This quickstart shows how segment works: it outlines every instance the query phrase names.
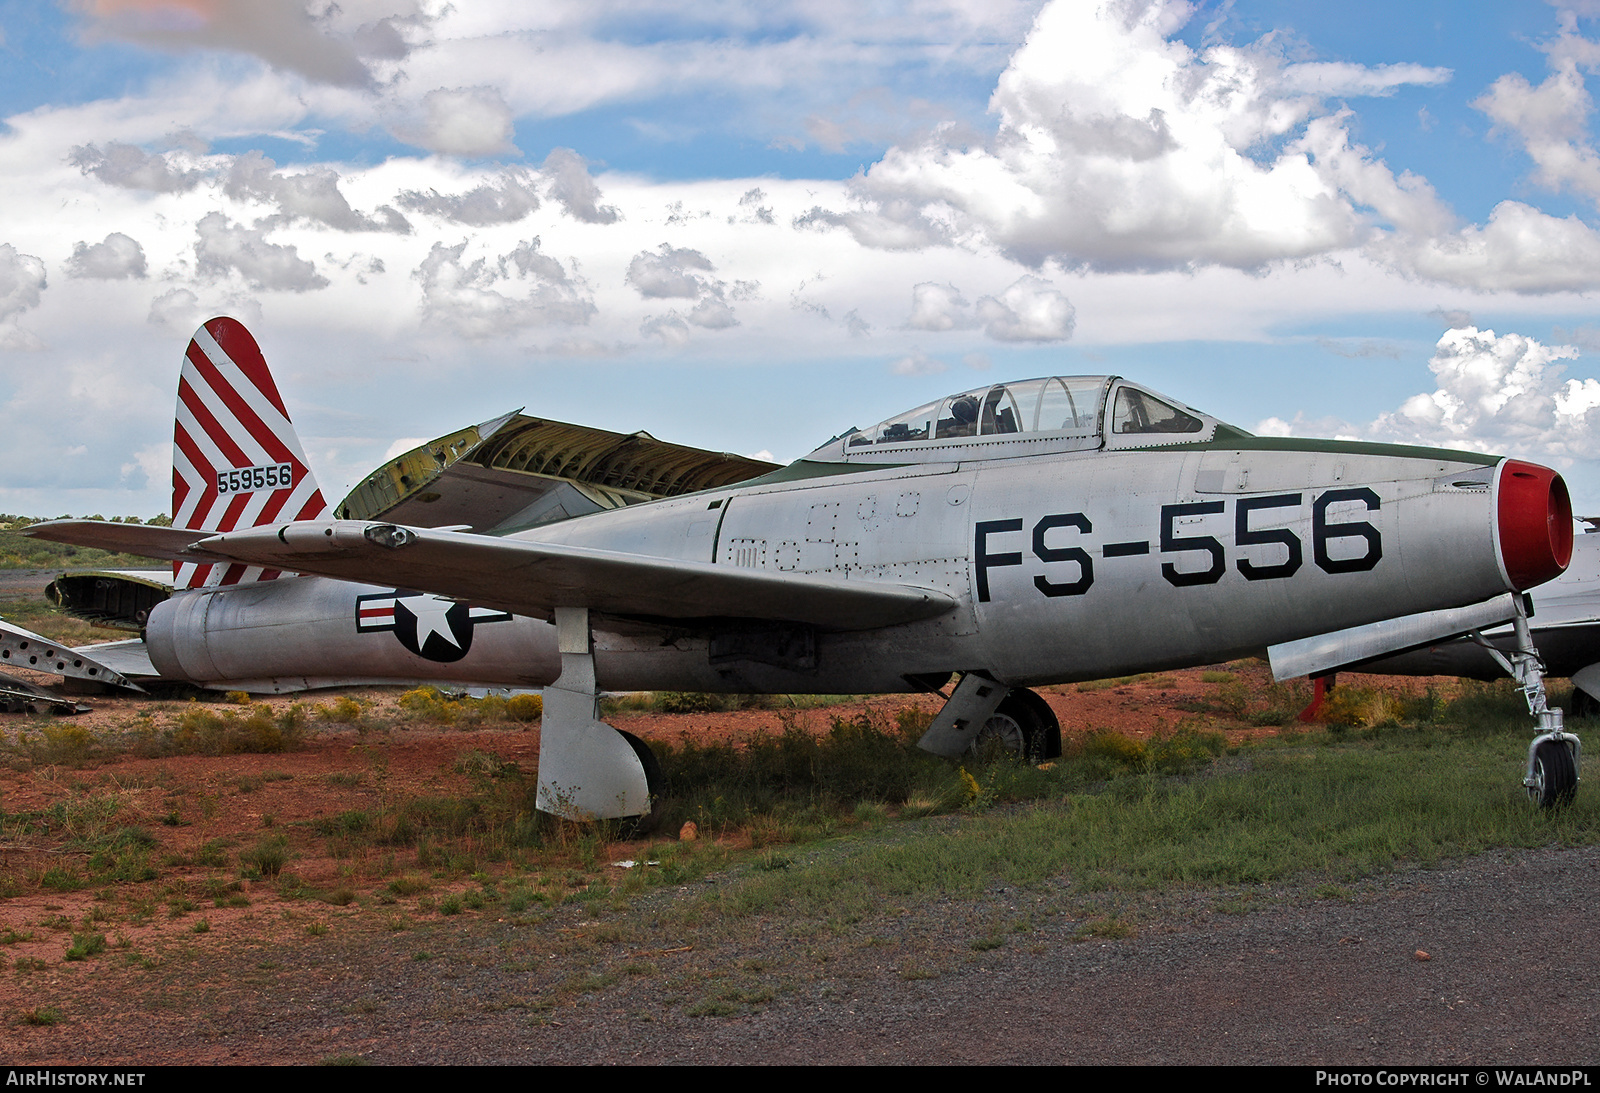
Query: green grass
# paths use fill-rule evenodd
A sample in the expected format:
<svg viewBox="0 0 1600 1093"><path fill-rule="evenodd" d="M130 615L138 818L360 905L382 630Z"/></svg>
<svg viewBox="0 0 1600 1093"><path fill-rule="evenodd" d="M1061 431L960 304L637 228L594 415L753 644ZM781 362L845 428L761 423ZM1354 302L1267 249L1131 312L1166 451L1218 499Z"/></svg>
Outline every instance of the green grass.
<svg viewBox="0 0 1600 1093"><path fill-rule="evenodd" d="M48 1027L56 1025L61 1021L63 1016L59 1007L52 1005L47 1005L21 1011L20 1017L23 1024L38 1027Z"/></svg>
<svg viewBox="0 0 1600 1093"><path fill-rule="evenodd" d="M103 933L73 933L71 944L66 951L64 959L68 961L82 961L104 953L107 947L107 939Z"/></svg>
<svg viewBox="0 0 1600 1093"><path fill-rule="evenodd" d="M701 910L733 917L787 912L808 916L871 915L879 908L934 896L975 897L995 885L1024 886L1065 878L1080 892L1129 892L1183 885L1214 887L1325 877L1332 883L1407 866L1425 866L1499 847L1590 844L1600 839L1600 801L1590 794L1560 813L1532 809L1519 785L1527 728L1514 722L1512 731L1431 727L1308 736L1245 750L1240 768L1189 778L1130 771L1098 786L1039 796L1027 807L972 813L883 839L864 839L838 846L806 865L748 870L738 882L702 898Z"/></svg>

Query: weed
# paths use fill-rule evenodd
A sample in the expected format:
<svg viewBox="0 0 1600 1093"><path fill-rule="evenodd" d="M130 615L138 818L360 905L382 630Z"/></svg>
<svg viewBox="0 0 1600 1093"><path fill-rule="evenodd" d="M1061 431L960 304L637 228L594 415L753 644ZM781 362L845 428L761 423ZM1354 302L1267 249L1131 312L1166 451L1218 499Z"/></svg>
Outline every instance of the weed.
<svg viewBox="0 0 1600 1093"><path fill-rule="evenodd" d="M241 852L238 856L242 865L252 868L262 877L277 877L289 860L288 840L283 836L275 835L262 838L253 849Z"/></svg>
<svg viewBox="0 0 1600 1093"><path fill-rule="evenodd" d="M340 696L329 706L318 705L313 711L314 715L323 720L343 724L355 723L362 717L364 710L362 704L350 696Z"/></svg>
<svg viewBox="0 0 1600 1093"><path fill-rule="evenodd" d="M76 891L86 886L87 882L77 870L68 864L57 864L46 869L41 876L39 882L42 887L61 892Z"/></svg>
<svg viewBox="0 0 1600 1093"><path fill-rule="evenodd" d="M388 890L398 896L407 896L420 894L428 891L433 886L427 878L413 874L408 874L396 878L389 883Z"/></svg>
<svg viewBox="0 0 1600 1093"><path fill-rule="evenodd" d="M61 1021L63 1016L61 1010L55 1005L46 1005L31 1009L23 1010L20 1015L22 1022L27 1025L39 1027L48 1027L56 1025Z"/></svg>
<svg viewBox="0 0 1600 1093"><path fill-rule="evenodd" d="M72 942L65 954L65 961L80 961L102 954L107 949L107 939L103 933L75 933L72 937Z"/></svg>
<svg viewBox="0 0 1600 1093"><path fill-rule="evenodd" d="M705 999L686 1008L685 1012L688 1017L712 1017L733 1016L739 1012L738 1007L732 1003L721 999Z"/></svg>
<svg viewBox="0 0 1600 1093"><path fill-rule="evenodd" d="M146 733L140 745L151 754L200 754L213 756L243 753L275 753L299 749L303 745L308 717L305 705L297 702L275 715L270 705L260 704L251 707L244 715L230 711L218 713L197 705L183 713L158 736L153 729Z"/></svg>

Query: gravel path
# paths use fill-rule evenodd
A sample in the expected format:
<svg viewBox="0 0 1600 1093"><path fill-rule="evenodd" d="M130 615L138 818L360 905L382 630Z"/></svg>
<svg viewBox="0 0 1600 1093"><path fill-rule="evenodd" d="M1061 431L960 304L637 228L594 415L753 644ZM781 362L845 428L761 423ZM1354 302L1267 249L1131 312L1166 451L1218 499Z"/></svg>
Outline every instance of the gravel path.
<svg viewBox="0 0 1600 1093"><path fill-rule="evenodd" d="M569 908L531 927L464 916L426 929L297 942L143 972L106 969L90 995L73 1003L72 1031L11 1027L19 1041L11 1062L307 1062L353 1054L375 1063L767 1063L1594 1064L1600 1055L1593 1019L1600 1006L1600 940L1591 907L1600 893L1600 849L1502 852L1446 867L1391 875L1352 886L1348 898L1318 898L1307 889L1263 891L1249 913L1223 913L1240 895L1180 894L1135 909L1136 937L1080 941L1084 907L1062 891L993 891L981 901L945 901L806 938L795 922L745 922L743 932L691 931L679 938L657 923L612 946L572 942L596 924ZM983 953L972 948L973 923L1019 914L1041 925ZM725 1007L727 1015L693 1016L696 1000L764 985L768 997ZM644 923L682 894L668 891L638 901L627 914ZM608 967L587 993L573 981Z"/></svg>

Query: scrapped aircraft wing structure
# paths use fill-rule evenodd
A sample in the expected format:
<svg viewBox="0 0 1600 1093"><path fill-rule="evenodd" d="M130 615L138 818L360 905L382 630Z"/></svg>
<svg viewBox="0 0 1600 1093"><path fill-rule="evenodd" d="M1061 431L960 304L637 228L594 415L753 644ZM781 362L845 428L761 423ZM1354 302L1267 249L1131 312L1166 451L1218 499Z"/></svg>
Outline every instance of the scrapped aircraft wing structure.
<svg viewBox="0 0 1600 1093"><path fill-rule="evenodd" d="M45 587L45 598L60 609L97 626L137 633L145 627L152 611L172 595L173 583L171 570L75 570L62 573Z"/></svg>
<svg viewBox="0 0 1600 1093"><path fill-rule="evenodd" d="M730 485L777 470L776 464L728 453L718 453L658 440L643 431L625 434L516 413L448 434L390 460L357 485L334 510L337 517L354 520L384 520L405 526L468 527L480 532L526 528L647 501Z"/></svg>
<svg viewBox="0 0 1600 1093"><path fill-rule="evenodd" d="M93 654L94 647L69 648L19 626L0 620L0 666L39 671L74 679L135 689L141 689L118 668Z"/></svg>
<svg viewBox="0 0 1600 1093"><path fill-rule="evenodd" d="M684 621L733 618L796 623L837 631L873 629L940 616L955 607L953 599L940 591L903 584L774 572L728 565L647 556L611 550L356 521L317 521L217 535L193 545L195 555L256 564L290 565L298 571L334 578L414 588L523 615L548 616L559 607L579 607L625 617Z"/></svg>

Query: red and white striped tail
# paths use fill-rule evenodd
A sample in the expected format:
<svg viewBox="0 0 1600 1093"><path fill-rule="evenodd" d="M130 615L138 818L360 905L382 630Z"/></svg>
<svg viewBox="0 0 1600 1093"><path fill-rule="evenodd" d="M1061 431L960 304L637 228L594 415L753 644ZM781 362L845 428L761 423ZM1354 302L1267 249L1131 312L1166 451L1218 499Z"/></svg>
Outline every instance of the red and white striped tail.
<svg viewBox="0 0 1600 1093"><path fill-rule="evenodd" d="M295 520L319 519L329 511L257 343L241 322L220 316L205 323L189 343L178 387L173 463L173 525L178 528L222 532ZM179 589L246 583L278 577L279 571L239 565L174 563L174 586Z"/></svg>

